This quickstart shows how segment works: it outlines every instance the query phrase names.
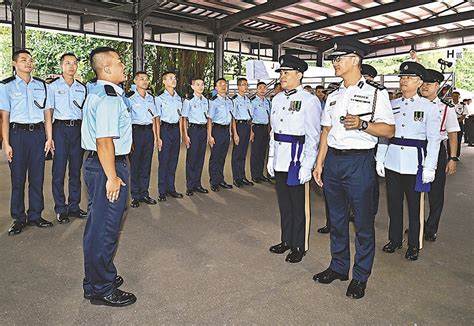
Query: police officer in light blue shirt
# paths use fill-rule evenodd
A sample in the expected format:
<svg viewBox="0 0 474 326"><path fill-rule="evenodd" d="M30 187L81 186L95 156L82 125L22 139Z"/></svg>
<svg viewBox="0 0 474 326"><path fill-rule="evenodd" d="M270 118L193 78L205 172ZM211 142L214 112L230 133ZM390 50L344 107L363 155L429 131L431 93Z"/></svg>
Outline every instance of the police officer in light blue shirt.
<svg viewBox="0 0 474 326"><path fill-rule="evenodd" d="M162 142L162 147L158 155L159 162L158 173L158 190L159 194L158 201L166 201L166 196L170 196L174 198L183 198L182 194L177 192L175 186L175 177L179 156L181 133L182 98L175 91L177 83L176 74L172 72L166 72L162 75L162 79L165 89L159 92L155 98L155 101L161 123L160 128L160 138Z"/></svg>
<svg viewBox="0 0 474 326"><path fill-rule="evenodd" d="M158 115L155 103L154 97L147 92L149 84L149 79L147 73L143 71L139 71L135 73L134 82L135 90L130 92L126 95L130 102L133 133L133 149L130 155L131 177L131 190L132 200L131 207L139 207L140 202L152 205L157 204L156 200L149 196L149 186L152 160L156 135L155 131Z"/></svg>
<svg viewBox="0 0 474 326"><path fill-rule="evenodd" d="M117 249L119 232L127 202L129 171L126 156L130 151L132 143L132 129L130 109L125 103L122 90L117 84L125 80L124 67L117 52L113 48L102 47L92 51L90 56L91 66L98 78L97 85L88 96L83 108L83 121L81 129L82 147L89 152L84 163L84 178L89 195L88 210L88 217L84 233L83 247L84 253L85 276L83 282L84 297L93 304L117 307L133 304L136 300L135 295L118 289L124 281L122 277L118 276L113 260Z"/></svg>
<svg viewBox="0 0 474 326"><path fill-rule="evenodd" d="M203 79L199 77L192 78L191 85L194 93L184 100L182 114L183 118L183 136L184 142L187 148L186 163L186 195L191 196L196 192L201 193L208 193L208 190L202 187L201 179L205 156L207 140L207 117L209 106L209 101L203 95L204 87L204 83Z"/></svg>
<svg viewBox="0 0 474 326"><path fill-rule="evenodd" d="M12 62L16 75L2 81L3 85L0 89L0 110L2 114L3 122L2 132L4 149L11 171L11 215L14 221L8 232L9 236L21 233L26 224L43 228L54 226L51 222L44 220L41 216L44 206L43 189L45 157L50 151L54 152L54 143L52 138L51 113L51 104L46 85L44 81L31 75L34 65L31 54L25 50L18 50L13 53ZM28 176L29 210L25 212L24 192L27 175Z"/></svg>
<svg viewBox="0 0 474 326"><path fill-rule="evenodd" d="M55 154L53 158L52 173L52 189L55 206L56 217L59 223L69 223L69 217L86 218L88 214L81 209L79 205L81 197L81 170L83 158L83 151L81 147L81 139L80 131L82 119L82 105L84 104L87 93L86 86L74 79L78 66L77 57L72 53L66 53L61 56L60 61L63 75L53 80L49 86L49 96L54 110L53 113L54 122L53 127L53 138L55 146ZM68 187L69 193L67 205L64 190L64 182L66 170L67 165L69 169L68 179L69 181Z"/></svg>
<svg viewBox="0 0 474 326"><path fill-rule="evenodd" d="M248 147L251 135L251 113L252 105L250 100L247 95L248 91L248 81L244 78L240 78L237 80L238 92L233 98L234 107L233 108L233 119L232 124L234 143L232 154L232 168L234 183L236 187L240 188L245 185L249 186L253 186L253 182L248 180L245 175L245 166Z"/></svg>
<svg viewBox="0 0 474 326"><path fill-rule="evenodd" d="M269 117L271 110L271 101L265 97L268 88L264 82L259 82L257 85L257 92L256 96L252 101L252 107L251 111L252 121L251 148L251 157L250 161L252 181L259 183L263 181L270 182L270 179L263 175L264 165L265 160L268 147L269 137L268 125L269 121Z"/></svg>
<svg viewBox="0 0 474 326"><path fill-rule="evenodd" d="M233 105L232 101L227 95L227 81L223 78L219 78L215 83L217 94L211 98L209 102L208 123L208 142L211 148L211 154L209 162L209 170L211 189L212 191L216 192L220 190L220 188L229 189L233 189L232 185L227 184L224 179L224 171L225 161L231 137L230 124L232 120L232 115Z"/></svg>

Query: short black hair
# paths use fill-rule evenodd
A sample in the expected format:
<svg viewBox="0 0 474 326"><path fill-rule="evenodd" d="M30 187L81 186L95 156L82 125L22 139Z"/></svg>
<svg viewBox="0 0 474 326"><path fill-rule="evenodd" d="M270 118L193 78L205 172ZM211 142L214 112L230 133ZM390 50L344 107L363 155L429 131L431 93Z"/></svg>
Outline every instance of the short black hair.
<svg viewBox="0 0 474 326"><path fill-rule="evenodd" d="M204 83L204 79L200 76L194 76L196 77L192 77L191 80L191 84L196 81L198 80L202 80Z"/></svg>
<svg viewBox="0 0 474 326"><path fill-rule="evenodd" d="M317 85L315 88L316 92L318 89L323 89L324 91L324 87L321 85Z"/></svg>
<svg viewBox="0 0 474 326"><path fill-rule="evenodd" d="M63 61L66 56L72 56L76 58L77 61L78 59L78 57L73 53L69 52L67 53L63 53L65 54L61 55L60 60L61 65Z"/></svg>
<svg viewBox="0 0 474 326"><path fill-rule="evenodd" d="M135 71L134 78L135 78L139 75L143 74L148 76L147 72L145 71L137 71L136 73Z"/></svg>
<svg viewBox="0 0 474 326"><path fill-rule="evenodd" d="M115 48L107 47L98 47L91 51L89 58L91 67L97 76L97 63L95 59L95 57L97 54L110 52L114 52L118 54L117 50L113 49Z"/></svg>
<svg viewBox="0 0 474 326"><path fill-rule="evenodd" d="M461 95L460 94L458 91L453 91L452 93L452 95L455 94Z"/></svg>
<svg viewBox="0 0 474 326"><path fill-rule="evenodd" d="M28 50L24 49L19 49L21 50L14 51L12 55L12 61L16 61L17 60L19 55L23 53L32 56L30 52Z"/></svg>
<svg viewBox="0 0 474 326"><path fill-rule="evenodd" d="M237 82L238 87L243 81L247 81L247 79L243 77L239 78L238 77Z"/></svg>
<svg viewBox="0 0 474 326"><path fill-rule="evenodd" d="M227 83L228 82L224 79L226 78L219 78L215 81L214 86L216 86L218 82L222 80L223 81Z"/></svg>
<svg viewBox="0 0 474 326"><path fill-rule="evenodd" d="M256 87L258 88L260 85L265 85L266 87L267 84L265 82L261 81L259 82L258 82Z"/></svg>
<svg viewBox="0 0 474 326"><path fill-rule="evenodd" d="M166 75L171 74L175 75L176 77L176 73L173 71L165 71L164 74L163 72L161 76L162 80L163 80Z"/></svg>

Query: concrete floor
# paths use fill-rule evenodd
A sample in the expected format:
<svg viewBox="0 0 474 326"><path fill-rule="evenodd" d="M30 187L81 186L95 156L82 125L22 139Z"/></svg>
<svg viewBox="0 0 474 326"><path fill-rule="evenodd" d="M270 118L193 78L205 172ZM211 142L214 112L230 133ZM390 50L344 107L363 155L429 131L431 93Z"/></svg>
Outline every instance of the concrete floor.
<svg viewBox="0 0 474 326"><path fill-rule="evenodd" d="M381 249L387 239L387 221L385 187L382 180L379 214L376 219L377 248L373 273L369 281L365 299L357 300L346 299L345 293L348 282L336 281L329 285L314 284L312 275L323 270L330 264L329 236L316 233L316 229L325 223L323 201L316 191L312 192L312 217L310 250L301 264L289 265L283 257L270 254L267 247L278 242L280 236L279 217L274 186L267 184L184 198L128 210L115 262L125 281L122 289L134 292L138 298L137 304L124 308L95 307L82 298L83 259L82 254L82 237L85 221L77 220L45 230L30 227L17 237L6 236L11 220L9 216L10 174L3 154L0 159L0 179L4 181L0 189L0 252L1 256L0 283L0 325L105 325L112 324L135 325L188 324L210 325L235 324L287 325L332 324L413 324L466 325L473 324L473 214L474 148L463 147L462 161L458 164L458 173L449 179L446 189L447 197L438 240L434 243L426 243L418 262L409 262L404 257L406 247L394 254L384 254ZM44 218L54 219L50 179L51 162L47 162ZM177 183L178 190L184 192L184 154L182 150ZM152 178L152 195L156 196L157 165L155 154ZM231 181L229 155L226 167L227 181ZM206 164L203 180L206 187L208 178Z"/></svg>

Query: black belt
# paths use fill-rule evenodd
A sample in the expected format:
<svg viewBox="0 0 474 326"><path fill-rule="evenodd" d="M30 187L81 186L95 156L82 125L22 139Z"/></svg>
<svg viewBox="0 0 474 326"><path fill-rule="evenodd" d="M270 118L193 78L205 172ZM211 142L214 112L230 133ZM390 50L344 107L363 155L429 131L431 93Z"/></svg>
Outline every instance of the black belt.
<svg viewBox="0 0 474 326"><path fill-rule="evenodd" d="M336 155L350 155L368 153L374 150L373 149L338 149L330 147L329 146L329 150L330 150Z"/></svg>
<svg viewBox="0 0 474 326"><path fill-rule="evenodd" d="M18 129L31 132L37 130L44 129L44 123L42 122L37 123L25 124L13 122L11 123L10 124L10 129Z"/></svg>
<svg viewBox="0 0 474 326"><path fill-rule="evenodd" d="M153 128L153 124L142 125L138 124L133 124L132 127L133 129L138 130L136 129L141 130L152 130Z"/></svg>
<svg viewBox="0 0 474 326"><path fill-rule="evenodd" d="M237 124L250 124L251 120L236 120L238 119L235 120Z"/></svg>
<svg viewBox="0 0 474 326"><path fill-rule="evenodd" d="M203 124L189 123L189 128L196 128L200 129L208 127L207 126L207 124Z"/></svg>
<svg viewBox="0 0 474 326"><path fill-rule="evenodd" d="M72 120L63 120L55 119L54 123L58 123L63 124L68 127L72 127L81 126L82 122L80 119Z"/></svg>
<svg viewBox="0 0 474 326"><path fill-rule="evenodd" d="M253 127L267 127L267 124L255 124L254 122Z"/></svg>
<svg viewBox="0 0 474 326"><path fill-rule="evenodd" d="M227 128L228 130L229 126L230 125L223 125L221 124L213 123L213 127L222 128Z"/></svg>
<svg viewBox="0 0 474 326"><path fill-rule="evenodd" d="M98 153L95 151L89 151L88 158L92 158L97 157L98 159ZM115 160L125 160L127 157L127 155L116 155L115 158Z"/></svg>
<svg viewBox="0 0 474 326"><path fill-rule="evenodd" d="M161 126L165 128L177 128L179 127L179 123L169 123L162 121L161 122Z"/></svg>

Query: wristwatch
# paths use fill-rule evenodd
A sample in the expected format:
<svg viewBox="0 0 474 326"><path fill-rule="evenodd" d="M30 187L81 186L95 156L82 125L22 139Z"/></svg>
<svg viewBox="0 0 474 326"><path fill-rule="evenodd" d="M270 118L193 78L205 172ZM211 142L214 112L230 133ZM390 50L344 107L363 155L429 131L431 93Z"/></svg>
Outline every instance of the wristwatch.
<svg viewBox="0 0 474 326"><path fill-rule="evenodd" d="M358 129L361 131L366 130L368 127L368 122L366 121L362 121L361 127Z"/></svg>
<svg viewBox="0 0 474 326"><path fill-rule="evenodd" d="M459 160L459 158L457 157L448 157L448 161L452 160L453 161L458 162Z"/></svg>

